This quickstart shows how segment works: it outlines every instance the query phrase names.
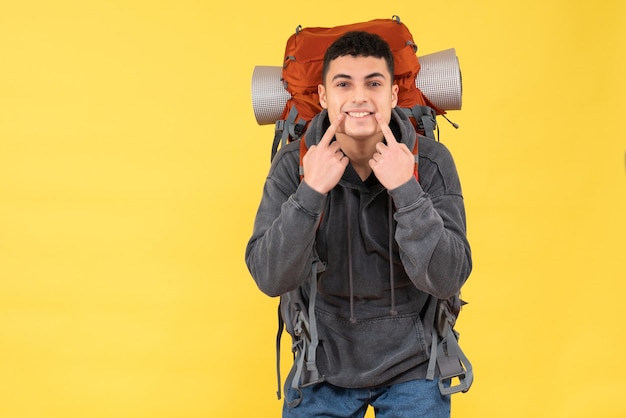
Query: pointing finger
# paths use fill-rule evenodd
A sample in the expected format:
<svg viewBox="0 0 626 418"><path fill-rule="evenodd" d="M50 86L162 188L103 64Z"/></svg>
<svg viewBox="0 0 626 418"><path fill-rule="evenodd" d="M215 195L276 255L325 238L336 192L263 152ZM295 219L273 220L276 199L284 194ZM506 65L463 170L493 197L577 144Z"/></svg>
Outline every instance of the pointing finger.
<svg viewBox="0 0 626 418"><path fill-rule="evenodd" d="M391 130L388 125L384 120L381 114L380 113L376 113L375 117L382 132L384 136L387 141L387 145L393 144L397 144L397 141Z"/></svg>
<svg viewBox="0 0 626 418"><path fill-rule="evenodd" d="M321 139L318 144L318 146L328 146L335 134L338 128L344 119L345 117L341 112L333 122L332 120L330 125Z"/></svg>

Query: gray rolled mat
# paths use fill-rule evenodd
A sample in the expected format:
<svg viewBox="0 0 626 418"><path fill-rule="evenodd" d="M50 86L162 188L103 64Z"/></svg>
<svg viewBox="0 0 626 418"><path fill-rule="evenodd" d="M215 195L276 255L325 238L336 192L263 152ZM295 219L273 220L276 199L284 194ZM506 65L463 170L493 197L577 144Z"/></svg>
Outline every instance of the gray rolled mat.
<svg viewBox="0 0 626 418"><path fill-rule="evenodd" d="M421 68L416 80L416 85L434 105L444 110L460 110L462 102L462 83L460 67L454 48L418 57ZM284 88L281 78L282 66L255 66L252 77L252 105L255 117L259 125L273 124L281 117L283 109L287 101L291 96Z"/></svg>

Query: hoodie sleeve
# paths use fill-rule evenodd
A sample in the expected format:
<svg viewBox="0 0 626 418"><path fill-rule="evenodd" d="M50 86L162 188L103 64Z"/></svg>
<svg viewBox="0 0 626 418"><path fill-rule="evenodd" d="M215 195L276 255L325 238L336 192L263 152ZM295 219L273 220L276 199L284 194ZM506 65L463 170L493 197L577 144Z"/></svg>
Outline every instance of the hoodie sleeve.
<svg viewBox="0 0 626 418"><path fill-rule="evenodd" d="M304 182L300 182L298 173L299 161L297 152L279 152L274 160L265 184L261 201L256 216L252 235L246 248L245 259L248 268L260 290L270 296L278 296L296 288L310 277L311 266L315 258L315 236L327 195L321 194L311 188Z"/></svg>
<svg viewBox="0 0 626 418"><path fill-rule="evenodd" d="M402 263L408 275L417 288L440 299L445 299L457 293L468 277L472 269L471 251L466 236L466 222L464 205L459 178L451 155L444 145L428 140L427 151L424 156L420 150L419 172L420 182L413 178L403 185L389 192L393 199L396 207L394 217L397 223L395 238L398 244ZM420 149L424 140L420 140Z"/></svg>

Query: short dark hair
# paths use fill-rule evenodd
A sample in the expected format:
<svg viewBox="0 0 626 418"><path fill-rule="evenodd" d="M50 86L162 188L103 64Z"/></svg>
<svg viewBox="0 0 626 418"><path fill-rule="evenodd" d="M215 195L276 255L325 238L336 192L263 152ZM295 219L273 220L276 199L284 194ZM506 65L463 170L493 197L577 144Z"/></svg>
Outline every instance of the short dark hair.
<svg viewBox="0 0 626 418"><path fill-rule="evenodd" d="M392 83L394 76L394 59L392 51L387 42L378 35L363 31L351 31L346 33L332 43L325 53L324 58L322 72L322 80L324 83L331 62L335 59L343 56L383 58L386 62L391 78Z"/></svg>

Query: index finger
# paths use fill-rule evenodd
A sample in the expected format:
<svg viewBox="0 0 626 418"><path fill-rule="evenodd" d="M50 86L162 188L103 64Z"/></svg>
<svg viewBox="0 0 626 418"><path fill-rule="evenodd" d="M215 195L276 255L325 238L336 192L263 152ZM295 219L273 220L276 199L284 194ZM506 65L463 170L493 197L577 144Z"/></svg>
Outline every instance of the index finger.
<svg viewBox="0 0 626 418"><path fill-rule="evenodd" d="M380 127L385 139L387 140L387 145L393 144L397 144L397 140L396 139L388 125L383 119L382 115L380 113L376 113L375 117L378 123L379 127Z"/></svg>
<svg viewBox="0 0 626 418"><path fill-rule="evenodd" d="M337 130L344 118L344 115L340 113L334 121L330 121L332 122L320 140L317 146L327 146L329 145Z"/></svg>

